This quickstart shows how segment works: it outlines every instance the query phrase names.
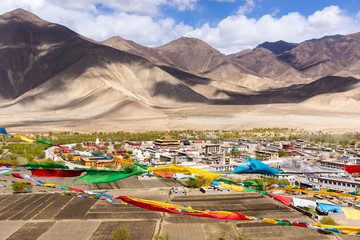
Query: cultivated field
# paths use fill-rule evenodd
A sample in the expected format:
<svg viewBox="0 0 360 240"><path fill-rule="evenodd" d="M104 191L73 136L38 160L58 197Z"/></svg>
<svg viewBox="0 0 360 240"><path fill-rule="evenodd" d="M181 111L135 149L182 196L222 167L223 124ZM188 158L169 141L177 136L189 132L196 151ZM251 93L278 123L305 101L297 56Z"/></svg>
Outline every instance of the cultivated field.
<svg viewBox="0 0 360 240"><path fill-rule="evenodd" d="M336 239L334 235L327 235L321 234L314 230L303 228L273 225L264 223L255 223L246 221L222 220L155 212L123 204L115 204L104 201L68 196L36 193L32 194L0 194L0 239L74 239L78 240L87 239L112 239L112 232L119 227L127 227L133 239L151 240L156 232L163 236L169 233L170 239L189 240L194 239L198 240L217 239L226 235L227 239L236 239L244 230L246 235L256 239ZM289 207L275 208L279 203L272 199L256 193L203 194L196 190L189 192L187 196L169 195L169 188L172 184L163 179L137 179L133 177L127 179L118 185L129 183L126 189L101 190L113 195L120 195L167 202L180 205L216 210L238 211L251 216L274 218L303 221L312 221ZM142 189L137 187L144 184L148 188ZM51 183L56 183L57 179L53 178Z"/></svg>

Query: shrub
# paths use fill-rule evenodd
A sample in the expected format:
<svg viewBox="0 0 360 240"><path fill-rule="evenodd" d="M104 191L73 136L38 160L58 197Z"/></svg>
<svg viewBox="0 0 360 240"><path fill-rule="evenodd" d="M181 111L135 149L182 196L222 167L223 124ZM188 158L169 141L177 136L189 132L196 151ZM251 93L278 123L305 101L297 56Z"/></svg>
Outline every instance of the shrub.
<svg viewBox="0 0 360 240"><path fill-rule="evenodd" d="M323 224L328 225L337 225L335 221L332 217L326 216L324 217L322 217L320 222Z"/></svg>
<svg viewBox="0 0 360 240"><path fill-rule="evenodd" d="M198 184L196 180L192 179L189 179L185 181L184 184L188 187L194 187L194 188L198 187Z"/></svg>
<svg viewBox="0 0 360 240"><path fill-rule="evenodd" d="M130 240L130 234L127 228L125 227L120 227L114 231L113 234L113 240Z"/></svg>
<svg viewBox="0 0 360 240"><path fill-rule="evenodd" d="M18 182L14 182L16 183L12 183L11 186L13 189L13 191L18 193L23 192L29 192L28 188L29 189L32 189L32 185L26 184L27 183Z"/></svg>
<svg viewBox="0 0 360 240"><path fill-rule="evenodd" d="M0 159L0 163L2 163L9 164L17 166L20 165L19 160L10 160Z"/></svg>
<svg viewBox="0 0 360 240"><path fill-rule="evenodd" d="M16 160L18 157L18 155L14 154L6 154L8 155L4 156L4 160Z"/></svg>
<svg viewBox="0 0 360 240"><path fill-rule="evenodd" d="M132 164L127 164L129 165L125 165L123 169L125 173L129 173L134 172L137 168L137 166Z"/></svg>
<svg viewBox="0 0 360 240"><path fill-rule="evenodd" d="M68 160L71 161L74 159L74 156L71 154L68 155Z"/></svg>
<svg viewBox="0 0 360 240"><path fill-rule="evenodd" d="M240 236L239 240L252 240L252 238L248 236L247 235L245 229L243 228L241 233Z"/></svg>
<svg viewBox="0 0 360 240"><path fill-rule="evenodd" d="M198 179L194 180L196 179L189 179L184 182L184 183L187 187L194 188L199 188L207 184L208 183L204 180Z"/></svg>
<svg viewBox="0 0 360 240"><path fill-rule="evenodd" d="M73 160L75 161L72 161L72 163L80 165L84 165L81 161L77 160Z"/></svg>

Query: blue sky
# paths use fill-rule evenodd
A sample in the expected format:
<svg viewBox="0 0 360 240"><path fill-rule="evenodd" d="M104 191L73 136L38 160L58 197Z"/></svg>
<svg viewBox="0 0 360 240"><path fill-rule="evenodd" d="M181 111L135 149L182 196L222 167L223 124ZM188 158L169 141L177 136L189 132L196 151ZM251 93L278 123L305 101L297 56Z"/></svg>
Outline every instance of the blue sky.
<svg viewBox="0 0 360 240"><path fill-rule="evenodd" d="M291 12L298 12L305 16L309 16L318 10L321 10L328 6L335 5L345 10L348 15L356 16L360 10L360 0L264 0L260 1L254 1L254 8L245 15L249 17L257 19L267 14L275 14L279 17L289 14ZM187 24L197 27L207 22L211 25L216 24L228 16L236 14L240 6L246 5L246 0L241 0L227 1L223 2L217 1L206 1L202 0L197 2L196 6L193 10L187 11L177 11L177 9L166 7L163 9L165 14L171 16L178 21L182 21Z"/></svg>
<svg viewBox="0 0 360 240"><path fill-rule="evenodd" d="M19 8L27 10L48 21L64 25L85 36L101 42L113 36L120 36L146 46L154 47L163 45L182 36L199 38L225 54L233 53L252 48L265 41L271 41L284 40L290 42L299 42L309 39L322 37L326 35L345 34L360 32L360 0L206 0L139 0L135 1L123 0L81 0L77 1L69 0L1 0L0 5L0 14Z"/></svg>

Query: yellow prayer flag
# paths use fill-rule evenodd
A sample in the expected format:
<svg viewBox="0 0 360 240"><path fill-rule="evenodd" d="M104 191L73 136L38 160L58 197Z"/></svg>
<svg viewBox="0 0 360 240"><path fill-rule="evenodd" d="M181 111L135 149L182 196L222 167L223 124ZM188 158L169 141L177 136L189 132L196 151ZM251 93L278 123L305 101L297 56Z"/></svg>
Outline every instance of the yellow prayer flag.
<svg viewBox="0 0 360 240"><path fill-rule="evenodd" d="M16 134L13 135L15 136L26 142L31 143L35 141L35 140L30 139L26 137Z"/></svg>

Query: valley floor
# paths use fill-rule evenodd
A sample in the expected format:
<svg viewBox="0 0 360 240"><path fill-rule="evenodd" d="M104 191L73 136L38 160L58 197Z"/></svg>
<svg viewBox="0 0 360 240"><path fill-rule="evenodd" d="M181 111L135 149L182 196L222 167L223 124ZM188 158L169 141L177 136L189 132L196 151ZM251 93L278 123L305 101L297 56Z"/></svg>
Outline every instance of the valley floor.
<svg viewBox="0 0 360 240"><path fill-rule="evenodd" d="M82 114L68 116L64 113L48 112L11 112L4 110L0 110L0 124L13 132L37 132L60 131L73 131L88 132L101 131L106 132L121 131L140 132L156 130L184 130L188 129L205 130L237 130L257 128L267 128L271 127L304 129L310 131L347 132L358 131L360 127L360 113L355 105L353 110L339 108L335 108L331 110L321 108L321 106L313 106L294 104L269 104L260 105L205 105L201 104L178 108L164 108L160 109L163 114L163 117L154 117L148 118L145 113L143 117L133 118L129 118L125 115L107 117L107 116L82 119Z"/></svg>

